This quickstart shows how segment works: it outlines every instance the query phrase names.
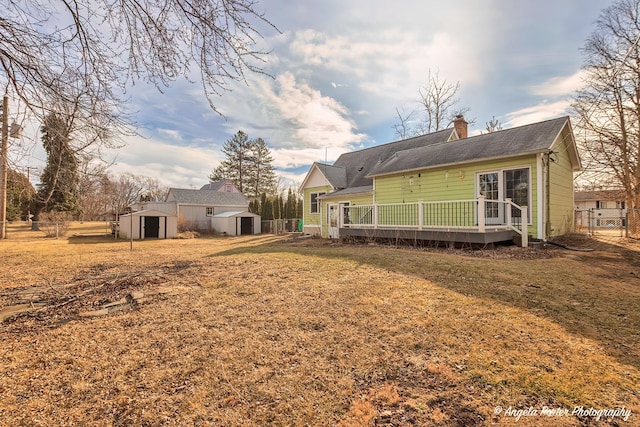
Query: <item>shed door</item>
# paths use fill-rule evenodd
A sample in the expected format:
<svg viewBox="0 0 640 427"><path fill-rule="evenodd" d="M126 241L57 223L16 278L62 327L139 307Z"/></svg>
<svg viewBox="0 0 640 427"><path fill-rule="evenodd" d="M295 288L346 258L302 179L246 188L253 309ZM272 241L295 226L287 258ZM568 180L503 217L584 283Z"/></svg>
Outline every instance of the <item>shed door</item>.
<svg viewBox="0 0 640 427"><path fill-rule="evenodd" d="M254 234L253 227L253 217L241 217L241 235L250 235Z"/></svg>
<svg viewBox="0 0 640 427"><path fill-rule="evenodd" d="M148 217L144 217L144 238L159 238L159 231L160 217L154 216L150 216Z"/></svg>

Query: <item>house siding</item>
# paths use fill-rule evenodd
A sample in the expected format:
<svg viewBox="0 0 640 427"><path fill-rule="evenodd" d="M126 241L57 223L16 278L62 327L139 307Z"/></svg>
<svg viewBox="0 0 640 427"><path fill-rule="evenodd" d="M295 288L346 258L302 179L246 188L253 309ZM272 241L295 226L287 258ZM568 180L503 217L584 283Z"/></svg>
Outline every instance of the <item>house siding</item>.
<svg viewBox="0 0 640 427"><path fill-rule="evenodd" d="M338 195L334 197L326 197L323 201L322 233L323 237L329 237L328 222L328 204L333 203L347 203L351 206L364 205L369 205L373 203L373 198L372 194L356 194L352 195Z"/></svg>
<svg viewBox="0 0 640 427"><path fill-rule="evenodd" d="M538 220L537 203L537 178L536 159L535 155L530 155L501 160L470 163L458 166L435 168L388 176L376 177L374 200L377 204L395 203L408 203L420 201L428 202L443 201L466 200L477 198L476 179L477 173L518 168L530 168L531 206L529 208L530 224L528 228L529 234L536 236L536 225Z"/></svg>
<svg viewBox="0 0 640 427"><path fill-rule="evenodd" d="M322 229L322 223L323 213L325 209L324 207L326 203L322 200L320 213L311 213L311 194L321 192L329 193L334 189L329 185L324 185L322 186L308 187L304 189L304 196L303 223L304 227L303 229L304 233L317 235L318 234L326 235Z"/></svg>
<svg viewBox="0 0 640 427"><path fill-rule="evenodd" d="M556 160L549 162L549 207L550 211L549 220L546 229L547 235L551 237L565 234L574 231L574 199L573 176L573 170L566 143L560 135L554 143L551 158Z"/></svg>
<svg viewBox="0 0 640 427"><path fill-rule="evenodd" d="M228 206L224 206L214 205L210 206L200 205L188 205L180 204L178 208L178 220L181 227L187 227L188 229L211 230L211 216L207 216L206 213L208 207L214 208L214 215L225 212L244 211L248 210L248 205Z"/></svg>

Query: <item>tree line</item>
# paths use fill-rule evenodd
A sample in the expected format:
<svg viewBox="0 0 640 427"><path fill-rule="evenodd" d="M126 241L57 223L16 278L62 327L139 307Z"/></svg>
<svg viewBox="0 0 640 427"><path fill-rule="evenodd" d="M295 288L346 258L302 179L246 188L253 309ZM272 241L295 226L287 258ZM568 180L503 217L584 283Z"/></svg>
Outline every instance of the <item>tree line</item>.
<svg viewBox="0 0 640 427"><path fill-rule="evenodd" d="M52 113L45 120L41 129L41 140L47 154L47 161L40 177L40 183L34 188L25 175L13 170L9 173L8 220L26 219L30 213L36 226L43 214L55 212L85 220L96 220L108 218L116 214L124 213L130 205L140 200L153 201L163 201L169 189L156 179L127 173L115 175L108 172L109 165L86 153L78 152L73 149L72 130L61 116ZM270 149L262 138L250 139L246 133L239 131L224 144L223 151L227 158L210 174L210 180L230 179L243 194L251 199L249 206L250 212L259 214L265 219L302 218L302 198L289 187L286 197L278 187Z"/></svg>
<svg viewBox="0 0 640 427"><path fill-rule="evenodd" d="M263 220L286 219L301 219L303 216L303 201L298 193L289 188L286 197L282 194L268 195L263 192L261 196L250 201L248 211L260 215Z"/></svg>
<svg viewBox="0 0 640 427"><path fill-rule="evenodd" d="M108 165L91 155L74 150L71 129L62 117L56 114L50 114L45 119L41 129L41 139L47 155L46 164L40 176L40 181L34 189L27 176L12 169L8 170L7 201L7 220L27 219L30 214L36 229L43 215L51 213L63 213L67 216L85 220L95 220L109 218L115 213L124 213L131 204L143 198L150 200L162 200L169 190L156 179L125 173L115 175L108 172Z"/></svg>

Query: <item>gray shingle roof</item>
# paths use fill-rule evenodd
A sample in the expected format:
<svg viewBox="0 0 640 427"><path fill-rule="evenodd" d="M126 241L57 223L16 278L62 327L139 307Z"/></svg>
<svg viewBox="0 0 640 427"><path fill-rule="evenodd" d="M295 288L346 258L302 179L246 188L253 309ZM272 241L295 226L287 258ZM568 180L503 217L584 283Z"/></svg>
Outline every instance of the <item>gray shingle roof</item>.
<svg viewBox="0 0 640 427"><path fill-rule="evenodd" d="M338 190L331 193L325 195L320 197L336 196L340 196L347 195L365 193L369 193L373 191L373 185L367 185L369 186L355 187L351 187L343 189Z"/></svg>
<svg viewBox="0 0 640 427"><path fill-rule="evenodd" d="M447 141L453 133L453 129L449 128L444 130L399 141L385 144L341 155L333 165L346 169L346 185L336 188L357 187L372 185L373 181L368 175L378 165L384 162L396 153L421 147L429 146Z"/></svg>
<svg viewBox="0 0 640 427"><path fill-rule="evenodd" d="M185 204L215 206L244 206L248 205L249 201L242 193L222 192L210 190L199 190L172 188L168 191L179 204Z"/></svg>
<svg viewBox="0 0 640 427"><path fill-rule="evenodd" d="M221 179L223 180L212 182L211 182L200 187L201 190L208 190L217 191L221 189L228 182L232 182L229 178L229 180L225 179Z"/></svg>
<svg viewBox="0 0 640 427"><path fill-rule="evenodd" d="M331 185L335 188L346 188L346 172L344 168L333 165L330 165L322 163L314 162L314 164L324 175Z"/></svg>
<svg viewBox="0 0 640 427"><path fill-rule="evenodd" d="M385 174L459 163L484 160L514 156L522 154L530 154L548 151L569 117L560 118L463 139L447 142L439 142L401 151L396 150L388 159L376 165L368 171L368 177Z"/></svg>
<svg viewBox="0 0 640 427"><path fill-rule="evenodd" d="M626 197L624 190L599 190L597 191L576 191L574 194L574 199L575 201L616 200L623 201Z"/></svg>

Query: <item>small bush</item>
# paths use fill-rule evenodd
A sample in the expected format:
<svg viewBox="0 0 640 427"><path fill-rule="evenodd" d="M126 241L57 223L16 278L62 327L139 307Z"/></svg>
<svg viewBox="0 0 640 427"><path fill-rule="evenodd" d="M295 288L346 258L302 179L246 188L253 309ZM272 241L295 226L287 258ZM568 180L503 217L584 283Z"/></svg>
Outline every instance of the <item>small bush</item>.
<svg viewBox="0 0 640 427"><path fill-rule="evenodd" d="M46 237L60 237L65 235L68 230L72 217L71 213L52 211L41 214L40 216L39 229L45 233Z"/></svg>

